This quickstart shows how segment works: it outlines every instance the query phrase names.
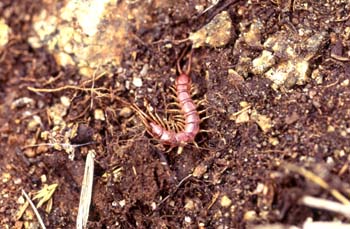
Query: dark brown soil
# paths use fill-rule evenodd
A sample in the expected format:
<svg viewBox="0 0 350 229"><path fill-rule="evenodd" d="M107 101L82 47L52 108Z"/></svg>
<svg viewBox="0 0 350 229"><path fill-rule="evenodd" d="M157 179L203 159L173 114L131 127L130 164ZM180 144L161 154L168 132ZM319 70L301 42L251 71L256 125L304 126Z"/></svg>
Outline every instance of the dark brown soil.
<svg viewBox="0 0 350 229"><path fill-rule="evenodd" d="M2 228L12 228L29 219L14 220L15 214L21 206L18 202L22 190L37 191L43 187L42 175L46 175L48 184L57 183L58 187L53 196L53 207L50 213L39 210L47 228L74 228L79 202L80 189L87 151L94 148L96 155L93 195L88 224L89 228L220 228L245 228L254 225L277 223L300 225L309 217L316 221L328 221L337 217L345 222L350 222L346 218L329 212L309 208L298 204L299 196L308 195L334 200L331 194L300 175L285 170L283 166L285 162L306 168L321 176L333 188L348 196L350 192L350 172L348 168L350 148L350 86L345 84L350 78L349 60L338 60L330 57L332 52L349 57L350 43L341 35L350 31L349 4L344 0L330 3L307 0L303 1L290 1L299 7L290 7L287 1L253 1L251 5L244 1L223 1L201 16L197 14L194 7L207 1L179 1L163 12L152 8L150 14L154 19L152 23L134 32L142 41L134 39L124 52L122 64L125 74L110 72L111 77L103 77L96 82L96 87L109 88L109 97L94 97L91 109L90 93L72 90L64 90L53 93L36 93L26 90L28 86L40 88L56 88L68 85L80 85L85 79L79 75L76 68L61 68L46 49L33 49L27 41L32 25L32 16L38 13L43 5L40 1L4 1L0 3L0 15L11 28L14 35L0 55L0 170L2 178L0 182L0 222ZM124 106L116 97L141 104L144 98L155 107L160 116L164 115L164 106L170 93L168 89L176 75L176 59L189 42L166 48L160 43L151 44L167 37L176 40L186 38L190 32L196 31L223 10L228 11L233 22L232 41L222 48L202 47L194 50L191 77L199 90L198 99L207 97L208 118L201 125L201 129L209 131L199 134L196 138L198 148L191 144L185 147L182 154L176 155L176 147L168 153L147 134L137 115L123 116L119 113ZM327 41L310 62L312 71L322 66L323 82L319 84L311 79L306 85L296 86L285 92L274 91L270 86L270 81L258 75L248 74L245 79L234 79L227 72L238 63L240 56L234 54L233 48L240 31L238 27L241 22L248 23L258 17L264 24L263 41L276 32L286 27L297 30L305 25L315 33L327 32ZM50 148L29 158L23 147L28 145L28 139L39 139L40 132L53 129L48 119L47 109L57 103L63 95L73 100L65 118L67 122L80 124L77 136L71 144L94 143L76 149L74 161L69 159L67 153ZM272 129L264 133L254 121L237 124L228 117L239 110L241 101L246 101L260 114L267 115L272 121ZM132 73L139 72L145 64L149 65L148 75L143 78L143 86L137 89L131 84L129 92L124 86L126 81L131 81ZM36 131L29 130L28 125L33 115L39 115L43 125ZM33 99L34 105L13 108L14 100L25 97ZM247 45L240 48L252 57L258 57L260 50ZM106 113L106 121L94 120L94 111L98 107ZM47 84L49 77L58 77L57 81ZM228 207L223 203L226 197L232 201ZM270 143L271 138L278 139L277 146ZM10 179L5 182L3 174L10 174ZM112 175L116 169L120 169L119 175ZM196 176L189 176L196 169Z"/></svg>

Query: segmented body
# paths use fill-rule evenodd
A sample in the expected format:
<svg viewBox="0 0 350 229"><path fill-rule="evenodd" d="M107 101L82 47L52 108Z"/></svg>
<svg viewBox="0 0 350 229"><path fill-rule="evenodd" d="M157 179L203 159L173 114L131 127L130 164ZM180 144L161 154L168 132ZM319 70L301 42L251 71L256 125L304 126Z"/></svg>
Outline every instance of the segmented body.
<svg viewBox="0 0 350 229"><path fill-rule="evenodd" d="M185 124L184 126L184 130L177 132L170 130L168 130L155 122L149 122L150 132L152 136L160 140L164 144L174 146L179 146L183 145L187 143L194 142L195 137L199 131L200 118L198 113L194 102L191 97L191 80L188 74L182 73L177 78L175 82L175 86L177 95L178 102L181 109L181 112L184 116L184 120Z"/></svg>

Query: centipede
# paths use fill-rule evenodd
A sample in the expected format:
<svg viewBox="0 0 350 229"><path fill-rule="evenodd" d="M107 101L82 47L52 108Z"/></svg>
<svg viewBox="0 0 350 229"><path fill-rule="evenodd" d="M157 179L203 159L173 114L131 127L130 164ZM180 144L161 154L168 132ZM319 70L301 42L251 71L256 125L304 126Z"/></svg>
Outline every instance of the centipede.
<svg viewBox="0 0 350 229"><path fill-rule="evenodd" d="M150 112L147 114L137 106L133 105L134 110L136 110L145 126L148 133L154 138L164 145L168 145L172 148L175 147L179 147L178 153L180 153L185 145L189 143L195 143L195 137L200 131L200 125L201 121L200 114L197 110L197 106L192 97L191 91L193 84L190 76L192 57L192 49L189 55L189 63L186 71L183 71L180 65L180 62L183 57L184 52L177 61L177 69L179 73L178 77L176 78L174 87L171 87L172 91L177 95L175 96L176 103L179 108L182 119L179 125L182 128L175 128L176 130L170 128L169 124L163 122L159 116Z"/></svg>

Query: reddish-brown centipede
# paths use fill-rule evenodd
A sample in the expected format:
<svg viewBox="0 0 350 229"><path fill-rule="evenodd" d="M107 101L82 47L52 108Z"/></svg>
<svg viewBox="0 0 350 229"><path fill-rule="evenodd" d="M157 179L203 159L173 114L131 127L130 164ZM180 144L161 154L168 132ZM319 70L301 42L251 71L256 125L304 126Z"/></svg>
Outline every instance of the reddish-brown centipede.
<svg viewBox="0 0 350 229"><path fill-rule="evenodd" d="M194 142L195 137L200 129L199 125L201 121L194 102L191 95L191 87L192 83L191 79L189 75L191 66L191 55L190 53L189 64L187 69L184 73L180 66L180 57L177 63L177 67L180 74L175 81L175 88L177 103L181 110L181 114L183 115L184 123L182 130L178 131L171 130L167 128L157 115L150 114L151 117L141 110L135 104L133 107L140 115L142 121L146 126L148 131L154 138L159 140L162 144L166 145L170 145L172 147L178 146L182 147L188 143Z"/></svg>

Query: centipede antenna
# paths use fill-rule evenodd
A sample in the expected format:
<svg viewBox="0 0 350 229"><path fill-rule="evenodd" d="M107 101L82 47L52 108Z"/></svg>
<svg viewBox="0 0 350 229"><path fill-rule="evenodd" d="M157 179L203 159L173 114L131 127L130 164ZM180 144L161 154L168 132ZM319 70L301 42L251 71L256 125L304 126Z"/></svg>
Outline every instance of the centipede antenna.
<svg viewBox="0 0 350 229"><path fill-rule="evenodd" d="M193 143L197 149L199 148L198 144L194 141L193 142Z"/></svg>
<svg viewBox="0 0 350 229"><path fill-rule="evenodd" d="M155 114L153 114L149 107L148 103L146 108L149 114L153 120L154 121L158 124L162 126L164 128L165 128L165 124L164 123L155 111Z"/></svg>
<svg viewBox="0 0 350 229"><path fill-rule="evenodd" d="M189 54L189 58L188 56L189 61L186 72L184 73L187 75L191 74L190 73L191 68L192 60L193 49L192 48Z"/></svg>
<svg viewBox="0 0 350 229"><path fill-rule="evenodd" d="M179 73L182 74L184 73L182 69L180 65L180 61L182 60L185 55L187 51L188 47L186 47L182 52L180 56L177 61L177 68ZM185 74L186 74L188 75L186 70Z"/></svg>
<svg viewBox="0 0 350 229"><path fill-rule="evenodd" d="M146 127L146 129L150 129L151 128L148 122L151 120L149 116L138 107L137 105L133 104L132 103L131 108L136 111L140 118L142 122Z"/></svg>

